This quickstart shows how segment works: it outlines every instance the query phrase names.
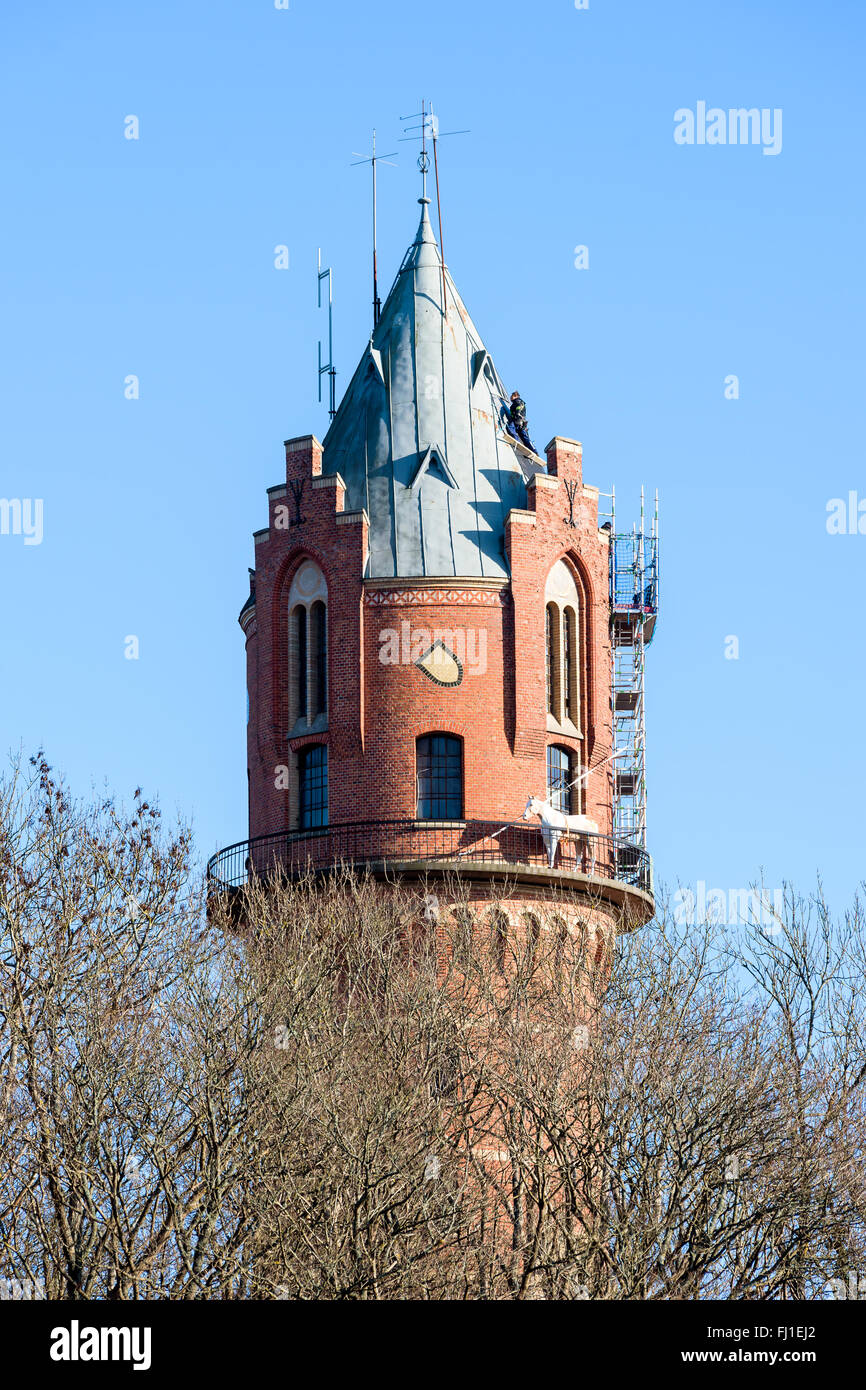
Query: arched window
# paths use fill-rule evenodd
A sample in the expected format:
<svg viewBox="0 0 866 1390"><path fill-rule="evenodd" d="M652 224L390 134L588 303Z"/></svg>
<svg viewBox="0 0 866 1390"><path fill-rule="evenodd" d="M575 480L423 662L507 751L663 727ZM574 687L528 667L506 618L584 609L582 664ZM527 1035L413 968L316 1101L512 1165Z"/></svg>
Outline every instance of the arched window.
<svg viewBox="0 0 866 1390"><path fill-rule="evenodd" d="M420 820L463 820L463 789L462 744L461 739L445 734L429 734L416 740L416 779L417 791L416 818Z"/></svg>
<svg viewBox="0 0 866 1390"><path fill-rule="evenodd" d="M547 781L548 799L553 807L565 814L572 814L572 782L577 775L572 754L568 749L552 745L547 748Z"/></svg>
<svg viewBox="0 0 866 1390"><path fill-rule="evenodd" d="M328 751L326 746L318 744L301 750L298 756L299 786L299 825L301 829L307 829L326 826L328 822Z"/></svg>
<svg viewBox="0 0 866 1390"><path fill-rule="evenodd" d="M547 679L547 704L548 714L555 724L569 732L581 732L579 630L580 598L575 577L566 562L560 559L553 567L548 575L545 590Z"/></svg>
<svg viewBox="0 0 866 1390"><path fill-rule="evenodd" d="M288 677L288 730L290 735L313 725L318 729L327 727L327 587L321 570L314 562L306 560L300 566L293 578L288 597L289 624Z"/></svg>

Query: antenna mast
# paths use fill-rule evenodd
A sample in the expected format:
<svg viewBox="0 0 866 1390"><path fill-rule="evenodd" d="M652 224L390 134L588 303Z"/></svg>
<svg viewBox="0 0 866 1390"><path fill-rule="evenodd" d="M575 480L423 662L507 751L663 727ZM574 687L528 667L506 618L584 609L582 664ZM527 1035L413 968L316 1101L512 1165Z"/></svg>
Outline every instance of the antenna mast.
<svg viewBox="0 0 866 1390"><path fill-rule="evenodd" d="M377 178L376 165L381 162L391 164L394 168L393 162L389 156L377 156L376 151L376 131L374 127L372 134L372 157L361 157L357 151L352 153L358 156L352 167L368 162L372 168L372 220L373 242L373 323L375 328L379 321L381 314L381 302L378 291L377 246Z"/></svg>
<svg viewBox="0 0 866 1390"><path fill-rule="evenodd" d="M428 114L426 100L422 100L422 109L420 113L400 117L401 121L415 119L420 115L421 125L404 127L405 135L401 137L400 142L416 139L410 132L421 130L421 151L418 158L418 167L422 176L422 198L427 199L427 175L430 163L426 145L426 140L429 116Z"/></svg>
<svg viewBox="0 0 866 1390"><path fill-rule="evenodd" d="M322 271L321 256L321 247L318 251L318 307L322 308L322 281L328 279L328 363L322 364L322 344L320 339L318 346L318 379L319 383L318 400L322 401L322 376L327 374L329 378L329 416L332 421L336 413L336 371L333 361L333 275L331 267Z"/></svg>
<svg viewBox="0 0 866 1390"><path fill-rule="evenodd" d="M447 310L444 243L438 165L438 140L440 136L438 121L433 111L432 101L429 105L422 99L422 111L415 116L420 115L421 121L420 126L404 127L407 133L402 140L416 138L407 132L421 130L421 152L418 159L418 165L422 175L422 197L427 199L427 175L430 165L430 159L427 150L428 129L432 140L439 229L439 239L442 267L443 315ZM447 136L469 133L468 129L441 133L443 139ZM403 116L401 120L415 119L414 116Z"/></svg>
<svg viewBox="0 0 866 1390"><path fill-rule="evenodd" d="M437 213L439 228L440 250L442 270L443 313L447 314L447 296L445 270L445 261L444 238L442 224L442 217L437 148L438 142L438 121L433 113L431 101L431 112L430 117L434 164L437 205Z"/></svg>

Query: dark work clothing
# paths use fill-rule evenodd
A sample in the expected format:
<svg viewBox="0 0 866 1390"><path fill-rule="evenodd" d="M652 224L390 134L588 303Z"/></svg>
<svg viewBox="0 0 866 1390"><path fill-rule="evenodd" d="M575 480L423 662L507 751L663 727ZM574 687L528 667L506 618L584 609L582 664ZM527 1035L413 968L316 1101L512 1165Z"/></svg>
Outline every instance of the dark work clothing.
<svg viewBox="0 0 866 1390"><path fill-rule="evenodd" d="M528 426L525 403L520 397L511 401L509 410L510 418L513 427L513 431L527 449L534 453L536 452L528 432Z"/></svg>

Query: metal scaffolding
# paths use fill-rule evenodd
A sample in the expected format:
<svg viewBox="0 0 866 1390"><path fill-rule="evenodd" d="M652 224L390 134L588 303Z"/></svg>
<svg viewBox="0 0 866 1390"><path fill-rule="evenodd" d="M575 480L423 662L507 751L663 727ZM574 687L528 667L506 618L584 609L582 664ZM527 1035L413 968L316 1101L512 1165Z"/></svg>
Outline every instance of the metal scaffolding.
<svg viewBox="0 0 866 1390"><path fill-rule="evenodd" d="M615 491L611 492L609 572L610 584L611 679L613 742L613 835L623 843L622 852L627 858L630 845L646 850L646 796L644 686L645 652L653 637L658 610L659 580L658 553L658 493L648 533L646 527L644 492L641 488L640 521L628 532L616 532Z"/></svg>

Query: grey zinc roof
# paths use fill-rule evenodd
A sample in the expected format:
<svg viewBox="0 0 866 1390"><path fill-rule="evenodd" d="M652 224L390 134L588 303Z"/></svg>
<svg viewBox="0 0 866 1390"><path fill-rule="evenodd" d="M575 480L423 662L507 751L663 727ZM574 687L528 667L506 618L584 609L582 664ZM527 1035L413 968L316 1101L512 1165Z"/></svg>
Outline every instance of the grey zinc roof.
<svg viewBox="0 0 866 1390"><path fill-rule="evenodd" d="M371 523L367 577L477 576L508 577L503 547L505 517L510 509L527 506L526 478L540 467L501 437L505 389L448 273L444 272L447 313L443 314L443 268L428 214L428 199L422 199L422 216L415 241L409 249L382 310L380 321L345 393L324 442L323 472L341 474L347 485L346 510L366 509Z"/></svg>

